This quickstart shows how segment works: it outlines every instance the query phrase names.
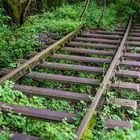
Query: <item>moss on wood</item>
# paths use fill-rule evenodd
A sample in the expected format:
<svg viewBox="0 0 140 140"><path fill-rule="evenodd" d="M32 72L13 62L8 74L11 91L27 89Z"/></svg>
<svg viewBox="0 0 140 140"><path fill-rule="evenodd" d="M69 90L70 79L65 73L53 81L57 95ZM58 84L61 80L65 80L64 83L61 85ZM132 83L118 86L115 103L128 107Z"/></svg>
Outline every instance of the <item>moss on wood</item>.
<svg viewBox="0 0 140 140"><path fill-rule="evenodd" d="M96 124L96 117L95 119L96 115L96 112L93 112L92 117L91 117L89 122L88 123L83 135L81 140L90 140L88 139L92 138L93 134L92 135L92 131Z"/></svg>

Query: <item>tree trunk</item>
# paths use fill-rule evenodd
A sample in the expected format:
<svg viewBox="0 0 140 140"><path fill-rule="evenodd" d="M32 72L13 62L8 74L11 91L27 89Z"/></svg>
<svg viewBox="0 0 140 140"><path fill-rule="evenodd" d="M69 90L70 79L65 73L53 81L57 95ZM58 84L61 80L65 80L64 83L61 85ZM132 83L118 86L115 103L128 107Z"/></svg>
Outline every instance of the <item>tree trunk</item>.
<svg viewBox="0 0 140 140"><path fill-rule="evenodd" d="M6 0L6 2L8 6L9 9L11 9L11 11L10 15L14 23L19 24L23 23L24 19L28 9L31 2L31 0Z"/></svg>
<svg viewBox="0 0 140 140"><path fill-rule="evenodd" d="M32 1L33 0L28 0L27 3L24 8L21 14L20 19L20 24L23 24L24 20L25 20L26 14Z"/></svg>

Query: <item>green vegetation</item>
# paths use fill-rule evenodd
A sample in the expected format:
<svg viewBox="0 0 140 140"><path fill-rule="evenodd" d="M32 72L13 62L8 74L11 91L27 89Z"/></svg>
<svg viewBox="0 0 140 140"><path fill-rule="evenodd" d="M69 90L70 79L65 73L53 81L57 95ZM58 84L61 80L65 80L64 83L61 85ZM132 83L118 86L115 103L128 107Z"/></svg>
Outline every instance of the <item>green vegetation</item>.
<svg viewBox="0 0 140 140"><path fill-rule="evenodd" d="M39 34L42 33L47 33L52 32L57 33L61 35L64 35L75 29L81 25L83 24L84 25L91 28L96 28L97 23L101 14L102 6L98 6L97 4L93 3L91 3L88 11L87 12L86 17L82 20L84 21L79 21L79 17L81 12L81 10L84 5L83 3L71 5L66 5L56 9L57 10L49 11L41 15L37 15L28 17L26 21L22 26L18 28L14 25L10 27L5 23L8 21L9 17L5 16L2 9L0 11L0 25L1 23L0 30L0 38L1 42L0 47L0 68L2 67L11 66L11 62L12 64L16 59L20 58L24 58L30 52L36 50L38 50L38 45L36 41ZM100 24L101 28L112 30L114 28L118 21L120 22L118 23L125 23L127 20L130 14L133 12L131 8L128 8L127 7L127 5L121 4L123 8L118 12L118 7L121 7L120 6L119 2L118 4L110 4L106 9L106 11L102 20ZM117 15L122 15L122 17L120 16Z"/></svg>
<svg viewBox="0 0 140 140"><path fill-rule="evenodd" d="M140 137L139 135L140 131L139 132L140 127L139 123L140 119L139 114L140 114L139 109L136 113L135 111L122 109L120 106L116 105L110 106L112 105L104 105L104 106L99 118L97 120L97 124L95 128L94 130L93 128L93 135L91 135L91 130L90 128L84 136L85 138L84 140L88 139L95 140L100 140L98 139L105 140L119 140L117 139L132 140L130 139L138 140ZM20 113L18 116L13 114L12 111L6 115L1 112L0 113L0 125L4 127L2 128L8 127L12 129L14 131L18 131L22 132L26 134L30 134L40 136L47 139L48 138L56 140L67 139L72 139L77 136L75 136L75 130L77 125L79 125L79 121L75 124L69 124L65 122L65 120L61 123L50 123L36 120L25 117L20 116ZM13 85L12 83L7 81L3 86L0 86L0 90L1 102L4 102L12 104L17 104L29 106L37 108L48 109L50 109L49 108L54 110L61 111L65 109L71 109L67 111L73 112L72 107L72 106L67 105L69 104L65 101L61 101L52 99L52 101L47 100L47 104L44 104L45 99L44 98L36 97L29 98L21 93L22 92L12 90L10 89L14 86ZM124 119L127 117L128 120L128 115L131 122L133 125L133 129L131 130L127 130L127 129L124 131L117 128L115 130L111 130L110 132L106 130L106 127L103 122L108 118L119 119ZM109 91L107 94L106 100L117 97L117 95L121 95L122 98L126 98L133 99L137 100L138 102L140 101L140 97L139 96L136 92L132 92L132 94L131 95L129 91L123 90L125 91L112 90L114 91ZM1 133L0 137L4 138L1 140L7 140L9 136L13 136L10 133L7 129ZM78 105L77 107L82 109L83 107L86 112L87 105L81 101ZM92 118L93 124L95 123L95 117ZM80 118L78 119L77 117L77 121L78 121L82 120ZM94 126L89 126L89 128ZM76 105L74 108L76 109ZM117 114L115 113L118 112Z"/></svg>
<svg viewBox="0 0 140 140"><path fill-rule="evenodd" d="M114 104L112 105L104 105L101 114L100 114L97 122L98 122L95 128L94 130L93 128L93 135L94 137L90 139L93 140L100 140L98 139L105 140L139 140L140 138L140 123L139 125L140 117L140 110L135 111L128 109L122 109L122 107L118 105ZM131 100L135 100L139 102L140 101L140 97L137 92L122 90L111 90L113 91L108 91L107 94L106 101L111 98L111 99L116 97L119 96L119 98L129 99ZM132 129L128 129L122 130L118 128L117 128L114 130L109 130L111 131L106 130L105 121L109 118L110 118L118 120L130 120L133 127Z"/></svg>
<svg viewBox="0 0 140 140"><path fill-rule="evenodd" d="M11 137L13 136L9 131L8 129L3 129L5 130L1 131L0 135L0 139L3 140L7 140ZM1 114L1 113L0 112L0 114Z"/></svg>
<svg viewBox="0 0 140 140"><path fill-rule="evenodd" d="M39 34L44 34L55 33L61 36L65 35L70 32L82 25L88 28L93 28L99 27L106 30L112 31L116 26L125 25L130 15L139 11L139 6L136 7L135 5L130 6L130 1L126 0L122 1L122 0L117 1L117 3L113 2L108 3L100 23L98 23L101 16L103 7L101 4L96 4L93 0L90 4L85 16L82 21L79 18L81 13L84 6L83 2L76 3L72 5L62 5L58 8L52 6L56 5L55 6L63 3L65 1L53 2L51 4L52 9L50 11L45 5L39 5L47 8L40 11L43 13L29 16L22 26L17 25L13 24L9 26L12 17L6 16L3 8L0 8L0 68L7 67L17 67L19 64L14 61L19 58L27 58L27 56L30 52L39 50L39 42L37 42ZM52 99L48 99L40 97L32 96L34 97L29 97L22 93L18 91L12 90L13 84L8 80L4 85L0 86L0 102L4 102L6 103L20 105L42 109L48 109L62 112L61 111L73 113L78 113L75 124L68 124L64 118L63 123L52 123L33 119L21 116L21 114L17 115L13 114L12 109L9 113L5 114L0 111L0 127L1 125L3 130L0 134L0 140L6 140L13 135L11 135L10 130L42 137L43 138L53 140L71 140L76 137L75 132L77 127L88 108L89 104L82 101L78 103L74 103L69 101ZM111 106L106 104L103 108L102 112L98 119L96 127L92 134L92 129L96 123L94 113L91 120L86 129L87 129L83 136L83 140L117 140L121 139L128 140L134 139L135 140L140 140L140 127L139 123L140 119L140 114L139 110L136 112L129 110L125 110L116 105ZM87 86L70 84L64 84L53 82L44 81L40 81L34 80L30 78L24 78L19 81L19 83L28 85L30 86L45 87L53 89L62 89L67 91L85 93L93 100L92 90L93 90L91 86ZM106 121L104 120L109 117L115 119L128 119L132 120L133 130L124 130L116 129L111 131L107 131L105 125L101 123ZM76 72L55 70L45 69L40 69L36 68L35 71L66 75L69 76L85 77L90 78L100 79L103 77L97 74L82 72ZM116 90L110 91L107 93L108 95L106 99L120 95L122 98L126 98L140 100L140 98L137 93L132 93L125 91L120 92ZM49 58L48 61L58 62L64 64L80 64L77 62L66 61L62 60L56 61ZM109 65L103 64L96 64L97 66L101 66L105 68ZM88 55L92 57L96 57L98 55ZM136 52L135 47L132 51ZM59 52L62 53L66 54L66 52ZM127 79L128 81L133 79ZM73 3L74 1L70 1Z"/></svg>
<svg viewBox="0 0 140 140"><path fill-rule="evenodd" d="M74 124L67 124L64 119L63 123L50 123L42 121L31 119L26 117L22 117L19 113L19 115L14 115L11 110L7 115L1 112L0 113L0 125L4 127L2 128L8 127L12 130L15 131L24 132L22 133L36 135L47 139L58 140L66 139L67 140L72 139L77 136L74 134L76 127ZM10 89L14 86L13 85L11 82L7 81L3 86L0 86L0 95L1 97L0 102L6 102L4 103L24 105L31 107L45 109L51 109L59 111L66 110L73 112L72 107L69 103L65 101L61 101L52 99L52 102L50 99L50 101L40 97L36 97L34 96L30 98L18 91L12 90ZM77 104L78 108L85 108L86 106L86 104L82 102ZM7 140L7 136L8 132L6 131L4 131L0 136L4 136L5 139L2 140Z"/></svg>

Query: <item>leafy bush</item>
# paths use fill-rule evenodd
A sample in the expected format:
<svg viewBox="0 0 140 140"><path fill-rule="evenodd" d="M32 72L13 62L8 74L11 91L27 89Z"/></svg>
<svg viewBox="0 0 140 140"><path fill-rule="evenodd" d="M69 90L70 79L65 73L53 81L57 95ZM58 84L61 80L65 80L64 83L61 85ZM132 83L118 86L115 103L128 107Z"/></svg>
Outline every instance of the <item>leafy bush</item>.
<svg viewBox="0 0 140 140"><path fill-rule="evenodd" d="M67 19L78 20L79 13L77 11L74 6L70 6L66 5L68 6L63 6L57 9L55 13L55 17L58 18L58 17L61 18Z"/></svg>
<svg viewBox="0 0 140 140"><path fill-rule="evenodd" d="M0 9L0 67L4 65L3 64L9 65L7 64L12 61L9 56L11 55L7 50L9 47L9 43L10 37L12 33L12 31L11 31L9 26L5 24L4 23L10 18L8 17L3 15L3 9Z"/></svg>
<svg viewBox="0 0 140 140"><path fill-rule="evenodd" d="M12 138L12 135L9 131L8 129L5 129L1 131L0 134L0 140L9 140L10 138L11 136Z"/></svg>

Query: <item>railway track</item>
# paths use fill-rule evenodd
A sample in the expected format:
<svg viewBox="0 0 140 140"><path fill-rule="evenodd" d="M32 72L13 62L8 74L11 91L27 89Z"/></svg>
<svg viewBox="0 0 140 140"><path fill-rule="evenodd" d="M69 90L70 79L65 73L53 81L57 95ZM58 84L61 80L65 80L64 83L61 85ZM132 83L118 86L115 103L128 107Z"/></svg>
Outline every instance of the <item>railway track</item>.
<svg viewBox="0 0 140 140"><path fill-rule="evenodd" d="M140 87L139 83L124 82L119 80L114 80L113 81L114 77L121 78L127 78L129 77L133 79L140 78L140 72L138 71L140 67L140 57L139 53L140 41L140 24L132 24L132 20L131 18L126 28L117 29L117 30L113 32L99 31L90 32L86 32L81 28L74 31L69 34L48 47L40 52L32 54L34 56L28 60L24 60L23 64L19 67L11 71L7 70L1 70L0 74L5 76L0 77L0 84L2 84L7 80L11 80L15 82L14 88L12 89L22 91L25 95L66 100L73 102L80 102L81 100L90 104L89 108L76 131L77 136L76 140L79 140L83 138L88 128L89 122L94 128L94 124L92 120L100 109L104 103L104 99L107 91L111 88L112 89L117 89L121 90L123 89L135 91L140 93ZM78 113L61 112L50 110L46 110L29 107L25 106L17 105L13 105L6 103L0 103L0 107L3 112L8 113L10 109L16 114L20 113L24 116L36 119L45 120L43 121L60 122L67 117L67 123L75 123L75 119L78 115ZM38 81L48 81L52 82L65 84L84 85L92 87L93 89L90 95L86 94L68 91L61 89L54 89L43 87L38 87L26 85L19 82L21 79L28 78ZM115 103L121 105L122 107L133 108L135 111L137 108L137 102L133 100L117 98L110 103ZM118 127L122 128L126 127L130 128L131 126L129 121L119 121L108 119L107 122L107 127L112 129L113 128ZM88 77L84 77L76 76L76 74L70 75L66 75L64 71L77 72L83 72L87 74L98 74L98 78ZM34 140L43 140L40 138L19 134L15 134L11 140L27 139ZM63 71L62 73L58 74L44 72L40 72L39 69L47 69ZM60 62L62 61L69 62L66 64ZM131 51L135 49L135 54Z"/></svg>

